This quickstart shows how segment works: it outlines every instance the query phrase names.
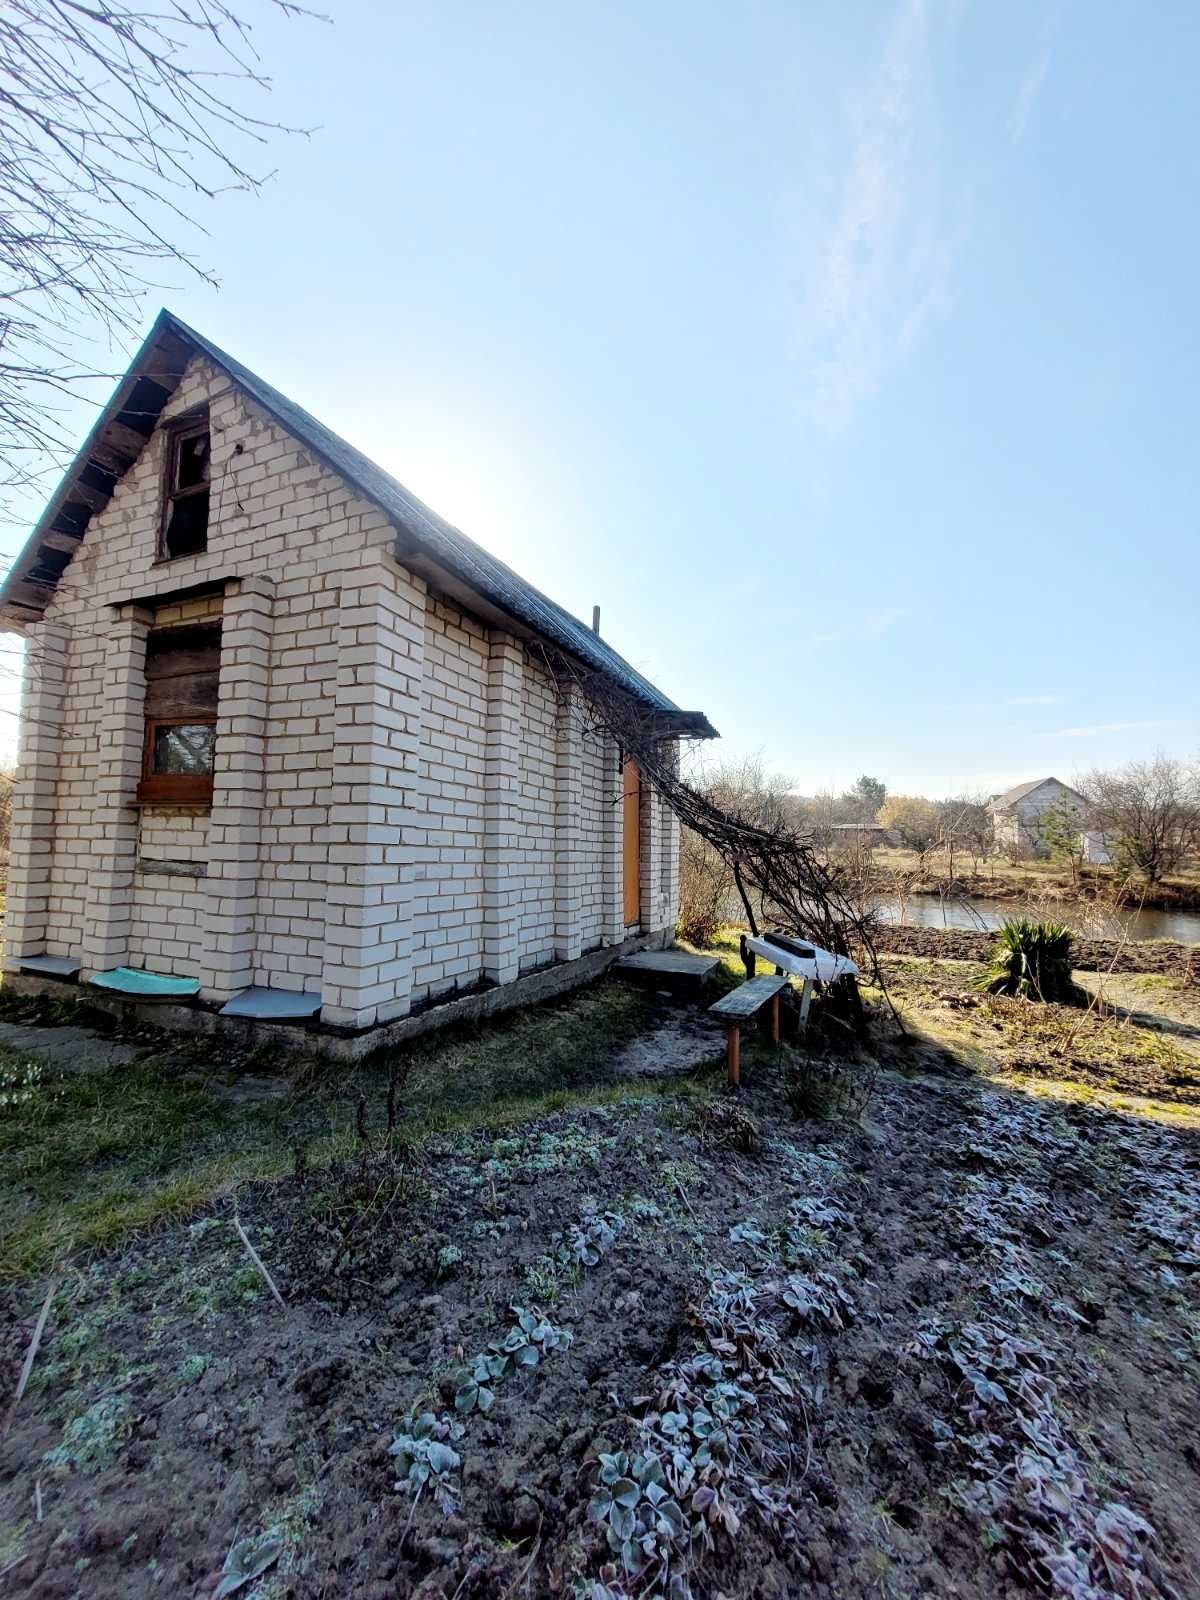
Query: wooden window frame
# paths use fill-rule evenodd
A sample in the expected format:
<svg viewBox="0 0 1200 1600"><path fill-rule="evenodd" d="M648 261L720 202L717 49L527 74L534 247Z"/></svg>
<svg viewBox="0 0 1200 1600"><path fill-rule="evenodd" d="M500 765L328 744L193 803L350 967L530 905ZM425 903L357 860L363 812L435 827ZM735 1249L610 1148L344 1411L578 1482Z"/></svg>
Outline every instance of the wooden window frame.
<svg viewBox="0 0 1200 1600"><path fill-rule="evenodd" d="M214 715L195 714L191 715L178 714L146 718L142 776L137 795L139 803L151 805L193 805L211 808L213 797L213 774L166 774L153 772L153 760L156 735L160 728L178 726L211 726L215 729L218 718Z"/></svg>
<svg viewBox="0 0 1200 1600"><path fill-rule="evenodd" d="M209 496L209 513L211 518L211 432L209 411L205 409L169 420L164 426L166 448L163 465L160 521L157 546L158 562L172 562L207 553L209 528L206 523L204 549L173 556L167 546L167 537L176 502L202 494ZM210 476L208 481L182 489L177 488L180 451L188 440L203 436L209 437L210 453L209 458Z"/></svg>

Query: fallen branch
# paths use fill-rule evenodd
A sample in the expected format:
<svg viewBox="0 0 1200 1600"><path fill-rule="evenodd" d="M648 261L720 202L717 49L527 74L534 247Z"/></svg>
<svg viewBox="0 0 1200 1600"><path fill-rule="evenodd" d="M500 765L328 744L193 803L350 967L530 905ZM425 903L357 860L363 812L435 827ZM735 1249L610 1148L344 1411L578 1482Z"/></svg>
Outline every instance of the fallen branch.
<svg viewBox="0 0 1200 1600"><path fill-rule="evenodd" d="M677 720L613 684L609 676L546 644L533 648L558 689L560 716L578 720L583 736L608 735L623 755L635 762L643 782L656 793L684 827L703 840L728 863L750 927L769 924L837 954L853 957L868 980L879 988L902 1032L904 1027L892 1004L878 961L875 944L876 913L864 896L862 883L845 866L818 853L812 832L789 822L783 814L764 819L736 803L728 810L712 795L684 780L679 773L678 742L682 736ZM864 1019L855 984L849 984L837 997L856 1033L863 1031Z"/></svg>
<svg viewBox="0 0 1200 1600"><path fill-rule="evenodd" d="M52 1302L60 1283L56 1280L51 1283L48 1290L35 1326L18 1381L15 1393L6 1416L4 1432L7 1433L12 1423L18 1406L27 1386L44 1333Z"/></svg>
<svg viewBox="0 0 1200 1600"><path fill-rule="evenodd" d="M251 1260L262 1276L274 1298L282 1309L286 1311L287 1305L269 1271L248 1237L238 1217L234 1215L233 1224L243 1245Z"/></svg>

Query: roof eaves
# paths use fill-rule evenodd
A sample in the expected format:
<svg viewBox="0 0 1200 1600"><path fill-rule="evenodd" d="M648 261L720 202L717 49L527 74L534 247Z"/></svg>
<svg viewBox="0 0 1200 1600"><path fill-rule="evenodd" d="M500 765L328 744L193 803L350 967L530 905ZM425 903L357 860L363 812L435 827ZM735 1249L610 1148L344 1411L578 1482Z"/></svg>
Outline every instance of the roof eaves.
<svg viewBox="0 0 1200 1600"><path fill-rule="evenodd" d="M408 563L420 549L426 551L437 566L449 568L471 589L532 630L605 675L650 708L695 731L687 736L705 738L719 736L702 713L684 712L587 626L439 515L362 452L178 318L165 313L182 336L190 340L329 467L353 485L397 527L397 560Z"/></svg>

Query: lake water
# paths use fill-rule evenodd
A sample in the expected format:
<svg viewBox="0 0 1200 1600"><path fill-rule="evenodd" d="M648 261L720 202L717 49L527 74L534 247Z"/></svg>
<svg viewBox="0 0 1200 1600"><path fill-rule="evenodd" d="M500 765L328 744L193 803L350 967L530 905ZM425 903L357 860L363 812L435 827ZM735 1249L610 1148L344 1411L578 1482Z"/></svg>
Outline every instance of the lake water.
<svg viewBox="0 0 1200 1600"><path fill-rule="evenodd" d="M891 901L880 901L879 910L883 920L923 927L981 930L993 930L1010 917L1021 916L1022 910L1018 903L984 898L944 900L937 896L916 894L908 897L902 907ZM1129 914L1130 937L1136 940L1167 939L1187 944L1200 944L1200 913L1192 911L1144 910ZM1121 938L1125 917L1118 924L1113 918L1105 926L1099 915L1068 907L1052 912L1056 919L1077 927L1084 936Z"/></svg>

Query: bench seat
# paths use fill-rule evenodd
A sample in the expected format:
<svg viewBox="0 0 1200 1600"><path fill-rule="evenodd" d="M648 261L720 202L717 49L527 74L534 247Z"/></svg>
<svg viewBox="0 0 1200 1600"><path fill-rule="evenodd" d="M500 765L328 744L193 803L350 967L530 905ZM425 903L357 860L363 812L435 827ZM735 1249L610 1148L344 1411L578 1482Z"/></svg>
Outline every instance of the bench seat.
<svg viewBox="0 0 1200 1600"><path fill-rule="evenodd" d="M740 1083L740 1034L742 1024L752 1018L766 1005L771 1006L771 1040L778 1044L780 1037L779 1005L781 992L788 987L788 977L781 975L762 975L749 979L714 1003L709 1009L709 1013L722 1019L726 1025L728 1081L736 1089Z"/></svg>

